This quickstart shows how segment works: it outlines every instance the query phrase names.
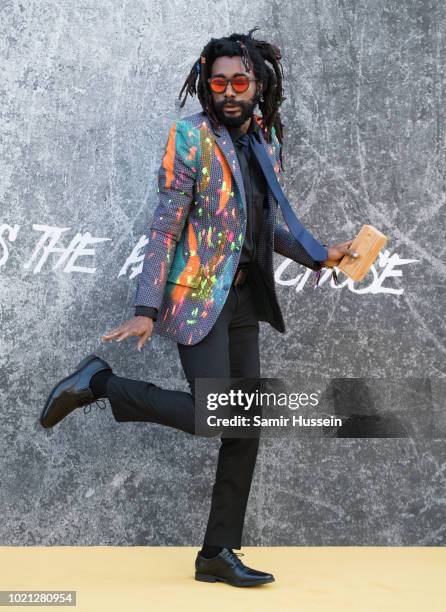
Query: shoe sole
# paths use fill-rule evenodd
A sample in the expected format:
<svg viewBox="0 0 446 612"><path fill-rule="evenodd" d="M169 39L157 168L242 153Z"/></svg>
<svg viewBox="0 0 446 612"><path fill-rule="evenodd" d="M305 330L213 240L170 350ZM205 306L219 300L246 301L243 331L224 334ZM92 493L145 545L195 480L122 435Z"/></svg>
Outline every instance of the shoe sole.
<svg viewBox="0 0 446 612"><path fill-rule="evenodd" d="M54 387L50 393L46 401L43 409L40 416L40 423L43 427L48 429L53 427L58 424L56 423L53 425L45 425L43 421L47 410L50 403L53 398L54 393L58 386L72 376L80 371L88 362L97 357L98 356L94 354L90 354L75 366L75 370L70 374L64 378L59 381Z"/></svg>
<svg viewBox="0 0 446 612"><path fill-rule="evenodd" d="M246 581L240 582L230 581L224 578L218 576L199 573L195 573L195 580L204 582L213 583L220 581L230 585L238 587L253 586L257 586L265 584L274 582L275 581L274 577L270 579L266 579L262 581Z"/></svg>

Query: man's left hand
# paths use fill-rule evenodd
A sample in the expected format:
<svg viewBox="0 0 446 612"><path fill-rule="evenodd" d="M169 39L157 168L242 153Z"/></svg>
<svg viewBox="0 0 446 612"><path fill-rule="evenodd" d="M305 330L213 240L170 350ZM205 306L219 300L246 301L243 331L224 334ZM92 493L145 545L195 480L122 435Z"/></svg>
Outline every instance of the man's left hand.
<svg viewBox="0 0 446 612"><path fill-rule="evenodd" d="M352 240L337 244L331 247L326 247L328 252L328 257L323 263L322 261L322 266L331 268L338 265L346 253L356 258L360 255L353 250L349 248L354 240Z"/></svg>

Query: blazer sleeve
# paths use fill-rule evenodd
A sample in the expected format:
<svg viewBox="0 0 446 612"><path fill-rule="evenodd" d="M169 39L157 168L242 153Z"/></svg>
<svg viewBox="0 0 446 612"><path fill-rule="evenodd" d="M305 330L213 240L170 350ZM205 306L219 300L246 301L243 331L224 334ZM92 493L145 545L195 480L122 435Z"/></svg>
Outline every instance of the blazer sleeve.
<svg viewBox="0 0 446 612"><path fill-rule="evenodd" d="M288 258L313 270L319 270L322 266L322 262L316 261L314 260L288 230L276 223L274 230L274 251Z"/></svg>
<svg viewBox="0 0 446 612"><path fill-rule="evenodd" d="M158 171L158 204L155 210L149 227L148 238L141 272L134 301L135 309L142 306L157 310L161 309L164 290L177 245L183 231L193 197L196 174L196 159L199 141L196 130L184 120L179 120L171 125L161 165ZM145 312L138 309L137 312Z"/></svg>
<svg viewBox="0 0 446 612"><path fill-rule="evenodd" d="M274 251L288 258L313 270L320 270L322 267L322 263L313 259L304 248L294 237L287 228L276 222L274 230ZM277 138L274 127L272 133L273 140L277 153L276 157L277 177L279 182L283 183L283 172L280 165L280 157L279 157L281 146Z"/></svg>

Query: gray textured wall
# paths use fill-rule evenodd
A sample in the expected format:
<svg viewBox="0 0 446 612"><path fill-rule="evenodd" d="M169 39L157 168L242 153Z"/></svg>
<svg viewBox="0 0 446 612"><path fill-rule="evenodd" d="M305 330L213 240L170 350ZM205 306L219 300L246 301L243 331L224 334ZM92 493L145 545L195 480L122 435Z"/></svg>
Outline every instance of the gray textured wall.
<svg viewBox="0 0 446 612"><path fill-rule="evenodd" d="M0 372L1 429L0 532L2 545L199 545L204 531L219 440L199 439L152 424L117 424L109 411L76 412L48 433L37 422L48 391L87 353L96 351L110 362L116 373L187 391L175 345L157 336L138 355L135 340L104 346L99 337L131 316L139 262L128 262L156 205L156 175L170 122L178 116L174 99L207 38L263 26L258 34L282 47L287 99L284 104L286 191L300 217L323 243L350 239L364 222L372 223L390 236L388 248L371 276L358 286L331 287L327 281L315 292L301 267L276 255L278 292L287 323L285 335L262 323L262 376L283 376L292 371L329 377L420 377L430 379L439 415L443 414L445 357L444 310L445 92L445 6L442 0L344 0L173 2L132 1L2 0L0 20L1 71L0 262L1 302ZM247 514L245 545L437 545L445 543L445 481L446 451L444 426L432 439L263 440ZM200 109L194 99L181 112L181 116ZM40 242L44 236L60 251L48 252Z"/></svg>

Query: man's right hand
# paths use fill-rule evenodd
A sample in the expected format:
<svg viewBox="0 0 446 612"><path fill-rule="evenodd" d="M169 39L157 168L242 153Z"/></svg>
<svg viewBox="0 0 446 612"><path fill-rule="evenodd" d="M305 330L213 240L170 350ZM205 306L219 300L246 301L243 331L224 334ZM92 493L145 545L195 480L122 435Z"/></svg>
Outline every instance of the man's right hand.
<svg viewBox="0 0 446 612"><path fill-rule="evenodd" d="M119 342L130 336L136 336L141 337L137 345L136 350L141 351L145 343L151 336L153 328L153 319L145 316L136 316L131 319L119 327L110 331L109 333L102 336L102 340L106 341L115 340Z"/></svg>

